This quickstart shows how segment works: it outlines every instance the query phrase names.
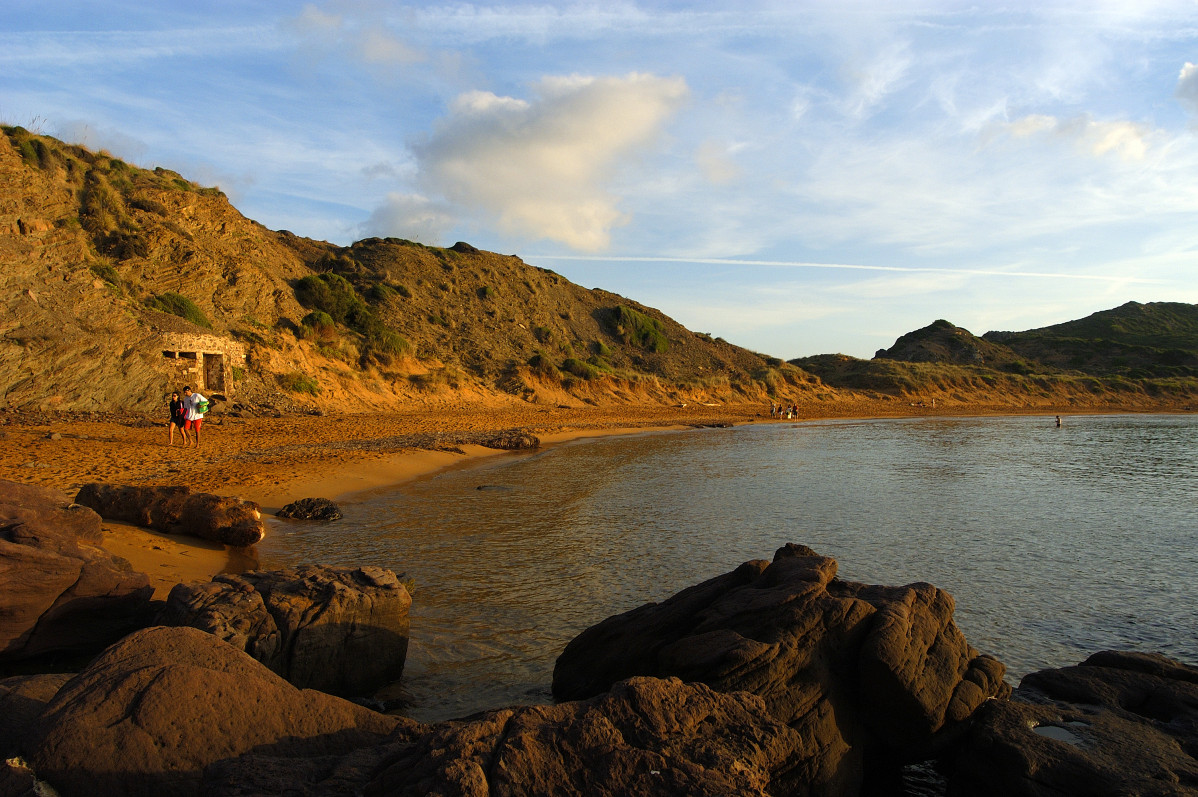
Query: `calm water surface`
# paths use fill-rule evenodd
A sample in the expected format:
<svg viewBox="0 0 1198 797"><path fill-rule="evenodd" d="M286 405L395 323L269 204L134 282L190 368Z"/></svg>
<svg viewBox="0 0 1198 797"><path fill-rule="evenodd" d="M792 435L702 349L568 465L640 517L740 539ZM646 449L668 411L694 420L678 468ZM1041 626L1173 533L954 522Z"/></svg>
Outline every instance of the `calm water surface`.
<svg viewBox="0 0 1198 797"><path fill-rule="evenodd" d="M368 494L343 505L345 519L329 525L277 522L260 547L264 568L310 562L337 565L377 564L404 573L416 582L410 654L403 684L416 719L435 720L514 703L548 702L553 662L565 643L594 622L732 569L746 559L769 558L785 542L800 542L839 560L841 577L871 583L932 582L956 596L958 623L974 646L1005 661L1012 681L1035 669L1073 664L1100 648L1153 650L1198 663L1198 419L1193 416L1070 416L1059 429L1044 417L908 419L769 424L580 441L531 456L513 456Z"/></svg>

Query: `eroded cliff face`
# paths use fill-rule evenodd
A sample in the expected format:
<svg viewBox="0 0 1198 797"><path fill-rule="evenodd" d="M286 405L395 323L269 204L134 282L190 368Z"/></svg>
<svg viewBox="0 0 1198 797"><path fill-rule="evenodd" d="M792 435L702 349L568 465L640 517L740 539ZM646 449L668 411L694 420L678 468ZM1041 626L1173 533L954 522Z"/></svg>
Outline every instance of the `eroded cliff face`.
<svg viewBox="0 0 1198 797"><path fill-rule="evenodd" d="M170 386L163 368L161 337L167 333L206 333L225 337L246 336L252 329L273 327L280 319L300 313L288 282L307 270L296 253L279 242L279 236L240 216L218 191L200 189L171 172L137 169L112 158L41 138L10 135L0 138L0 293L0 404L55 409L123 409L156 407ZM147 307L147 299L166 293L184 294L201 310L210 327Z"/></svg>

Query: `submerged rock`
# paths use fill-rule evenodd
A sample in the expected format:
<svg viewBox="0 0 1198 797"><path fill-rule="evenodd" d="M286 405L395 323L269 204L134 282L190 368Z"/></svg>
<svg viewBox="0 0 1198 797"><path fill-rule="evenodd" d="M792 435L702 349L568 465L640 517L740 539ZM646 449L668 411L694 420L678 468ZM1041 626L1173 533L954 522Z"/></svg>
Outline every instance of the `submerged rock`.
<svg viewBox="0 0 1198 797"><path fill-rule="evenodd" d="M120 486L89 482L83 486L76 497L76 502L92 509L106 519L118 520L169 533L183 533L235 547L246 547L257 543L266 535L257 503L236 498L203 493L191 493L187 486Z"/></svg>
<svg viewBox="0 0 1198 797"><path fill-rule="evenodd" d="M88 508L67 502L45 488L0 480L0 660L24 659L48 653L96 651L145 623L153 591L145 574L135 572L127 561L102 549L101 517Z"/></svg>
<svg viewBox="0 0 1198 797"><path fill-rule="evenodd" d="M290 503L283 507L276 513L277 517L292 519L330 521L340 519L343 515L338 505L329 499L319 498L304 498Z"/></svg>
<svg viewBox="0 0 1198 797"><path fill-rule="evenodd" d="M409 639L410 594L392 571L377 567L339 568L312 565L278 571L250 571L240 575L220 574L207 584L178 584L172 589L158 621L163 625L195 627L215 635L258 660L295 685L347 696L364 696L402 676Z"/></svg>
<svg viewBox="0 0 1198 797"><path fill-rule="evenodd" d="M553 694L559 700L577 699L604 692L615 681L638 675L682 678L728 692L743 690L761 696L772 715L798 732L804 743L797 766L805 794L855 794L867 770L937 757L962 731L968 718L988 698L1007 694L1003 664L972 649L953 621L954 601L948 593L923 583L899 587L872 586L836 580L837 563L803 546L787 545L777 552L772 562L750 561L731 572L685 590L659 604L648 604L587 629L566 647L554 669Z"/></svg>
<svg viewBox="0 0 1198 797"><path fill-rule="evenodd" d="M1038 671L1025 677L1009 701L993 701L979 711L950 777L950 794L966 797L1118 797L1125 795L1198 795L1198 669L1157 654L1103 652L1092 655L1078 666Z"/></svg>

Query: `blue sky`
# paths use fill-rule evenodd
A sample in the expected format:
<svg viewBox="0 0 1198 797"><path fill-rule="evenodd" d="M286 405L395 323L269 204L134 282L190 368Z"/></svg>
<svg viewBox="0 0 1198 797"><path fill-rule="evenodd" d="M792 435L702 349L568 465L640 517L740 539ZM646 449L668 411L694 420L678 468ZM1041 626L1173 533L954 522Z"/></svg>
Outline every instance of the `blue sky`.
<svg viewBox="0 0 1198 797"><path fill-rule="evenodd" d="M398 3L358 0L293 3L8 0L0 25L0 119L221 187L241 212L269 227L343 244L372 235L403 237L438 246L463 240L654 306L691 328L784 359L829 351L868 357L905 333L943 317L974 332L1029 329L1077 318L1130 301L1198 301L1198 5L1192 2L1016 3L992 8L953 2L541 3Z"/></svg>

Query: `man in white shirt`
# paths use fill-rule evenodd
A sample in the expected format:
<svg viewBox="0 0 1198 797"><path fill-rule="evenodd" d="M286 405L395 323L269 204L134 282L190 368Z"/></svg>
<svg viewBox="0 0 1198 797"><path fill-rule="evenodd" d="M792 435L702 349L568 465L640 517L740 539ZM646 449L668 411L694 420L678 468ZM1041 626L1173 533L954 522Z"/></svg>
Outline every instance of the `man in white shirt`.
<svg viewBox="0 0 1198 797"><path fill-rule="evenodd" d="M184 429L194 433L194 445L198 450L200 439L200 429L202 424L204 412L200 411L201 405L205 410L207 406L207 399L197 392L193 392L189 387L184 387L183 392L184 414L185 420Z"/></svg>

